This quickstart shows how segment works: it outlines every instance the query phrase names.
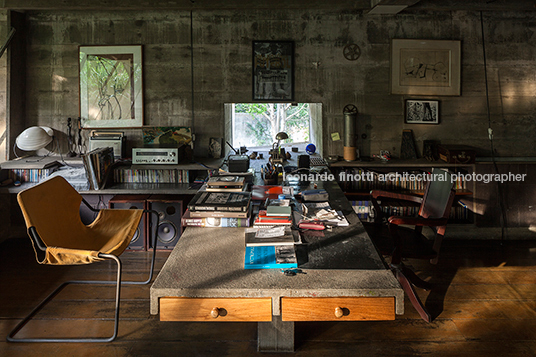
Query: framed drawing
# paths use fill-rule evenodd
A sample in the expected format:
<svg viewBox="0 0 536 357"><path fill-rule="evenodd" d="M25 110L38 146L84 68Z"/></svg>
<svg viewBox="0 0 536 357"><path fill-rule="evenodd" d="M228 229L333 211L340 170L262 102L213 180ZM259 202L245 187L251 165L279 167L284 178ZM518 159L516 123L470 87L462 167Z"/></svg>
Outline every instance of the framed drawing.
<svg viewBox="0 0 536 357"><path fill-rule="evenodd" d="M391 45L391 94L459 96L460 94L461 54L461 41L426 40L393 39Z"/></svg>
<svg viewBox="0 0 536 357"><path fill-rule="evenodd" d="M141 44L131 46L79 46L80 93L80 114L82 126L86 128L104 128L141 127L143 123L143 103L142 48Z"/></svg>
<svg viewBox="0 0 536 357"><path fill-rule="evenodd" d="M253 41L253 101L267 101L290 102L294 100L294 42L290 41Z"/></svg>
<svg viewBox="0 0 536 357"><path fill-rule="evenodd" d="M439 124L439 102L434 100L406 100L405 122L409 124Z"/></svg>

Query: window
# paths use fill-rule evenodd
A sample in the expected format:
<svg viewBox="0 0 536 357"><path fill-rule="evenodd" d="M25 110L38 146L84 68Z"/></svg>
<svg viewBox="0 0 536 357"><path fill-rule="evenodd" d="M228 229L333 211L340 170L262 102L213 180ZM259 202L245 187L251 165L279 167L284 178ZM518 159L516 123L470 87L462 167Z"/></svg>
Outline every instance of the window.
<svg viewBox="0 0 536 357"><path fill-rule="evenodd" d="M237 148L243 146L249 148L268 148L273 144L277 133L283 131L290 137L281 144L301 144L316 143L321 136L321 103L233 103L227 104L228 108L225 112L231 116L230 120L226 120L226 123L231 124L232 130L226 130L233 147Z"/></svg>

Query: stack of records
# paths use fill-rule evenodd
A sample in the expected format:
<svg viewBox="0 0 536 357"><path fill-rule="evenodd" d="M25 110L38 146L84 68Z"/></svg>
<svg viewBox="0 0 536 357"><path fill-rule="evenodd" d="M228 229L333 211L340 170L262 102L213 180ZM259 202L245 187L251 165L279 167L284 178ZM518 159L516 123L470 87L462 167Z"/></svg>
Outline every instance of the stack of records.
<svg viewBox="0 0 536 357"><path fill-rule="evenodd" d="M244 191L245 187L245 177L241 176L211 176L207 181L205 190L212 192L218 192L222 191L229 192L240 192Z"/></svg>

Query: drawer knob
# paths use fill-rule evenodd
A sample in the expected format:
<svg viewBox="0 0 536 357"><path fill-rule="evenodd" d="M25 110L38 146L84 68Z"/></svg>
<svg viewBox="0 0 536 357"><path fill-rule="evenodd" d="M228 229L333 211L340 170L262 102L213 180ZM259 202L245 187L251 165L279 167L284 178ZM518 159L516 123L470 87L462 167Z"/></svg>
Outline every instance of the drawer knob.
<svg viewBox="0 0 536 357"><path fill-rule="evenodd" d="M217 307L214 307L211 311L210 313L211 317L216 318L220 315L219 310Z"/></svg>
<svg viewBox="0 0 536 357"><path fill-rule="evenodd" d="M342 318L344 314L343 311L344 310L340 307L336 307L335 310L335 317L338 318Z"/></svg>

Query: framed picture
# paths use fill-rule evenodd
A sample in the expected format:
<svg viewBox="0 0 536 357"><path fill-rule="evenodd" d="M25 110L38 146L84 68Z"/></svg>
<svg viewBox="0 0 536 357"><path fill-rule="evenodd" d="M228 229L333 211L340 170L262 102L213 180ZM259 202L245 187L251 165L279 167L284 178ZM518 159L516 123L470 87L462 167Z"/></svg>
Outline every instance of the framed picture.
<svg viewBox="0 0 536 357"><path fill-rule="evenodd" d="M253 41L253 101L266 101L289 102L294 101L294 42L290 41Z"/></svg>
<svg viewBox="0 0 536 357"><path fill-rule="evenodd" d="M406 100L405 122L409 124L439 124L439 102L434 100Z"/></svg>
<svg viewBox="0 0 536 357"><path fill-rule="evenodd" d="M80 91L80 114L82 126L86 128L106 128L139 127L143 126L143 101L142 48L141 44L131 46L79 46Z"/></svg>
<svg viewBox="0 0 536 357"><path fill-rule="evenodd" d="M460 94L461 52L461 41L424 40L393 39L391 45L391 94L459 96Z"/></svg>
<svg viewBox="0 0 536 357"><path fill-rule="evenodd" d="M163 145L163 147L167 147L166 145L170 145L169 147L178 147L192 143L192 133L190 127L146 127L142 129L143 139L143 144L148 147L155 146Z"/></svg>

